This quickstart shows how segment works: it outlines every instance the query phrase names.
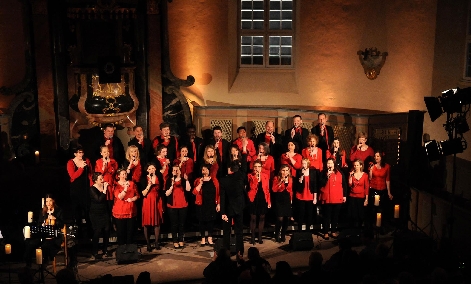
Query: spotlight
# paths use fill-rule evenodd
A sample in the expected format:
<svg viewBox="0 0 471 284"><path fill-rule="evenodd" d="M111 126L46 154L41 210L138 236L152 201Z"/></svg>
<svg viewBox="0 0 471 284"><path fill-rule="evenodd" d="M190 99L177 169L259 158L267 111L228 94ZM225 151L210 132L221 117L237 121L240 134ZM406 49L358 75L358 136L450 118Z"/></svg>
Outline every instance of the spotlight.
<svg viewBox="0 0 471 284"><path fill-rule="evenodd" d="M462 113L462 107L465 105L471 104L471 88L460 89L458 88L456 89L450 89L442 92L442 95L438 97L424 97L425 103L432 122L439 118L443 113Z"/></svg>
<svg viewBox="0 0 471 284"><path fill-rule="evenodd" d="M425 142L425 147L426 151L429 161L435 161L440 159L441 157L458 153L462 153L465 148L460 138L454 138L456 139L441 141L437 142L436 140L432 140L426 143Z"/></svg>

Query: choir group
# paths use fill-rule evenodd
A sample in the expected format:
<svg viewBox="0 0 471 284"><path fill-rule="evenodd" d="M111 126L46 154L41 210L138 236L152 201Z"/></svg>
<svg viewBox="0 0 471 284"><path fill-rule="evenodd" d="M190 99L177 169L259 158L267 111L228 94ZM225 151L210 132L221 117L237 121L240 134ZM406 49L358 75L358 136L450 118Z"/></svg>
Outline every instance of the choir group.
<svg viewBox="0 0 471 284"><path fill-rule="evenodd" d="M133 243L134 227L142 227L147 243L147 250L160 249L158 238L165 214L168 215L174 248L184 247L185 222L188 214L197 214L202 245L212 245L214 224L219 219L223 219L224 244L228 249L231 227L235 230L237 251L243 255L242 227L244 210L250 214L251 244L261 243L266 214L271 210L276 218L274 239L278 242L284 242L289 221L294 217L301 231L303 223L307 230L314 224L315 210L319 204L323 214L322 234L325 239L338 236L337 226L342 205L346 203L349 220L353 227L370 224L368 207L374 204L374 196L379 195L383 210L387 200L392 199L389 180L390 166L383 161L383 154L367 145L367 135L358 132L355 145L350 149L349 159L330 126L326 125L327 117L322 112L318 116L318 124L310 130L301 127L303 119L298 115L293 116L293 126L282 135L276 133L272 121L266 121L265 131L252 139L248 138L245 127L237 128L238 138L233 141L223 140L221 127L217 126L212 129L212 137L206 141L196 135L195 125L188 126L185 134L178 139L171 135L170 126L165 122L160 125L160 135L151 140L143 136L143 129L139 126L133 127L134 135L125 151L120 139L114 135L114 125L106 125L95 148L101 157L92 162L86 158L82 147L74 149L74 158L68 161L67 168L70 178L70 195L76 220L87 217L91 221L93 230L93 257L98 254L98 238L103 235L104 254L108 254L107 242L111 228L116 228L119 245ZM150 242L150 234L155 234L155 245ZM196 212L188 212L189 204Z"/></svg>

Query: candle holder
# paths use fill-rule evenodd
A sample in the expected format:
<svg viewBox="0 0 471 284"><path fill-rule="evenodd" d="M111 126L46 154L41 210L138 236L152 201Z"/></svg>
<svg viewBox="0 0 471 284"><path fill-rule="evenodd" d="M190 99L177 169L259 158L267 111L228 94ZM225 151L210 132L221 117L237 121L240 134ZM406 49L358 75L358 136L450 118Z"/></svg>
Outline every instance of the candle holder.
<svg viewBox="0 0 471 284"><path fill-rule="evenodd" d="M9 279L8 283L11 283L11 263L10 259L12 250L11 244L6 244L5 246L5 250L6 258L8 266L8 279Z"/></svg>

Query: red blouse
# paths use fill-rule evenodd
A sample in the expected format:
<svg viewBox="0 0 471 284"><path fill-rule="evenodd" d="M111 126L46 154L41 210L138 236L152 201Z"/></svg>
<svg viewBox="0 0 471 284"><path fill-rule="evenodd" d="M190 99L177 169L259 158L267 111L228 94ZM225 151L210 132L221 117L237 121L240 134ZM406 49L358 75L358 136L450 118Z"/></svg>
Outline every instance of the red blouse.
<svg viewBox="0 0 471 284"><path fill-rule="evenodd" d="M295 159L295 164L292 164L291 159L286 156L286 154L282 154L281 157L281 165L285 165L284 164L288 165L291 171L291 176L296 176L296 170L300 169L302 166L302 157L301 155L296 153L293 157L294 161Z"/></svg>
<svg viewBox="0 0 471 284"><path fill-rule="evenodd" d="M252 140L248 138L246 138L247 140L247 144L246 148L247 152L247 160L248 162L253 161L257 158L256 155L256 150L254 144ZM239 138L235 140L234 139L233 144L238 146L240 152L242 152L243 146L242 140L243 139Z"/></svg>
<svg viewBox="0 0 471 284"><path fill-rule="evenodd" d="M115 181L115 175L117 171L118 167L118 166L117 162L113 159L109 159L106 166L104 170L103 169L103 158L101 158L96 161L95 170L95 172L101 173L103 176L105 182L108 182L109 186L108 185L107 196L107 200L113 200L114 198L114 194L113 190Z"/></svg>
<svg viewBox="0 0 471 284"><path fill-rule="evenodd" d="M349 182L350 189L349 194L350 197L361 198L365 198L369 193L369 179L368 174L367 174L363 172L361 178L356 180L355 176L351 177L352 181L351 183Z"/></svg>
<svg viewBox="0 0 471 284"><path fill-rule="evenodd" d="M134 165L131 161L130 164L131 165L129 169L130 169L131 176L128 176L128 179L133 181L135 183L139 183L141 178L142 172L142 168L140 160L137 160L137 165Z"/></svg>
<svg viewBox="0 0 471 284"><path fill-rule="evenodd" d="M267 175L272 179L274 175L275 168L274 159L271 155L267 155L265 161L262 161L260 160L262 164L262 173L266 174ZM254 159L250 165L250 169L253 169L253 165L255 161ZM256 160L258 159L258 155L256 158L257 158Z"/></svg>
<svg viewBox="0 0 471 284"><path fill-rule="evenodd" d="M323 169L322 152L322 149L318 147L317 148L317 152L312 155L311 156L311 152L309 147L302 150L302 157L305 158L309 159L310 163L310 168L312 169L316 169L320 171L324 170Z"/></svg>
<svg viewBox="0 0 471 284"><path fill-rule="evenodd" d="M168 203L167 202L167 207L170 208L176 208L174 209L184 208L188 206L185 195L185 190L186 184L182 184L182 179L179 180L174 182L172 191L171 196L172 194L172 204Z"/></svg>
<svg viewBox="0 0 471 284"><path fill-rule="evenodd" d="M129 202L125 201L129 198L132 198L136 196L139 197L135 183L129 180L129 186L125 195L123 199L119 199L118 195L125 189L117 182L115 186L114 193L114 204L112 210L113 217L120 219L129 218L134 218L137 214L137 208L134 202Z"/></svg>
<svg viewBox="0 0 471 284"><path fill-rule="evenodd" d="M350 161L353 162L357 159L358 159L364 162L369 157L374 157L374 151L372 147L368 146L368 148L364 151L358 150L356 145L351 148L350 159Z"/></svg>
<svg viewBox="0 0 471 284"><path fill-rule="evenodd" d="M250 202L254 202L257 192L259 188L259 183L256 174L252 173L248 175L248 185L249 183L248 196ZM264 193L265 199L268 205L271 206L270 194L269 187L269 177L266 173L265 175L262 171L261 176L262 188Z"/></svg>
<svg viewBox="0 0 471 284"><path fill-rule="evenodd" d="M277 193L278 192L288 191L290 195L291 200L292 202L293 194L293 189L292 191L293 183L292 178L289 178L287 186L284 182L279 183L279 177L277 176L273 179L272 191Z"/></svg>
<svg viewBox="0 0 471 284"><path fill-rule="evenodd" d="M190 179L194 169L194 163L193 159L189 158L188 159L188 160L181 163L181 161L180 159L176 159L174 160L174 164L181 164L180 171L181 169L181 174L183 177L185 173Z"/></svg>
<svg viewBox="0 0 471 284"><path fill-rule="evenodd" d="M385 166L380 169L377 168L375 164L372 168L372 177L370 181L370 187L377 190L386 190L387 186L386 182L391 180L390 179L390 168L389 164L385 164Z"/></svg>
<svg viewBox="0 0 471 284"><path fill-rule="evenodd" d="M343 181L342 179L343 177L340 171L332 173L325 186L321 188L319 192L318 199L320 201L324 204L334 204L343 203Z"/></svg>

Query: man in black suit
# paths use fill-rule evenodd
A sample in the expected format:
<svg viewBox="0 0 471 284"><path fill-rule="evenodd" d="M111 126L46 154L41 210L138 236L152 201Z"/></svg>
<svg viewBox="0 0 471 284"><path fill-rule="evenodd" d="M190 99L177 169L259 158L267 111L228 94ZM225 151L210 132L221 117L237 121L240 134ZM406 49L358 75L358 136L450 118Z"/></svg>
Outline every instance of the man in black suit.
<svg viewBox="0 0 471 284"><path fill-rule="evenodd" d="M268 143L270 151L270 155L274 158L276 170L279 168L280 158L283 151L282 139L281 135L275 132L274 123L273 121L267 121L265 125L266 132L258 134L254 142L258 152L258 145L263 142Z"/></svg>
<svg viewBox="0 0 471 284"><path fill-rule="evenodd" d="M298 146L296 153L301 154L303 149L307 147L307 142L306 140L309 134L309 130L306 129L301 127L302 123L302 118L300 115L296 115L294 116L293 117L293 127L285 131L284 142L283 140L285 146L283 150L287 150L288 141L289 142L296 142Z"/></svg>
<svg viewBox="0 0 471 284"><path fill-rule="evenodd" d="M324 165L325 167L326 161L326 154L327 150L329 150L334 140L334 134L333 130L331 126L326 125L327 117L325 113L319 113L318 116L318 124L311 129L311 133L312 133L318 136L319 140L318 144L317 146L322 149L322 156Z"/></svg>
<svg viewBox="0 0 471 284"><path fill-rule="evenodd" d="M134 145L138 148L143 175L146 176L147 174L146 167L147 163L148 163L154 160L154 153L152 145L152 141L144 136L144 134L143 130L141 126L135 126L133 127L134 137L128 142L128 146Z"/></svg>
<svg viewBox="0 0 471 284"><path fill-rule="evenodd" d="M239 164L236 161L229 166L228 175L220 180L220 207L223 223L223 243L225 248L230 249L230 239L232 220L234 223L234 229L236 237L236 248L238 255L242 256L244 252L243 237L243 215L245 195L244 185L246 179L246 175L239 171Z"/></svg>
<svg viewBox="0 0 471 284"><path fill-rule="evenodd" d="M203 146L203 139L196 136L196 125L191 124L186 127L186 135L182 136L180 140L179 145L183 145L187 146L188 150L188 157L194 160L194 172L199 174L200 160L202 159L204 150Z"/></svg>
<svg viewBox="0 0 471 284"><path fill-rule="evenodd" d="M116 136L114 136L115 128L113 124L106 124L103 129L103 136L96 141L94 149L95 158L92 162L94 166L96 160L101 156L100 151L101 153L101 146L107 146L110 154L110 158L115 160L118 164L118 166L122 167L125 157L125 153L123 145L120 139Z"/></svg>
<svg viewBox="0 0 471 284"><path fill-rule="evenodd" d="M217 177L220 178L224 177L228 172L228 168L229 152L230 144L227 140L222 138L222 128L219 126L215 126L213 129L213 136L209 142L209 144L214 146L217 157L218 166L219 166Z"/></svg>

